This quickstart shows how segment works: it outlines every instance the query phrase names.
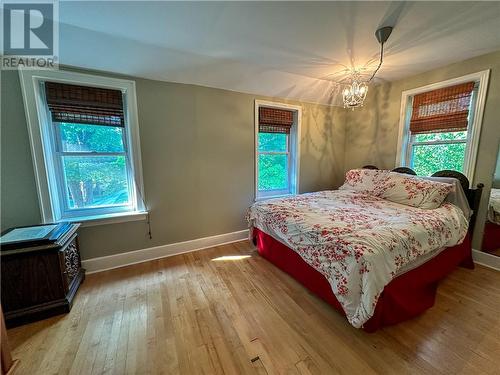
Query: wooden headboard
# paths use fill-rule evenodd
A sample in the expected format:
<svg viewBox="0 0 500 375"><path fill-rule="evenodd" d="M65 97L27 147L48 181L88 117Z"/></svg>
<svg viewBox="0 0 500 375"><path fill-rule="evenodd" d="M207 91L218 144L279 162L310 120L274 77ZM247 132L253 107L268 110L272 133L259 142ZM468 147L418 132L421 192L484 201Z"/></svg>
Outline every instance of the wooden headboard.
<svg viewBox="0 0 500 375"><path fill-rule="evenodd" d="M470 183L467 177L463 174L457 171L449 170L442 170L434 173L431 177L447 177L456 178L460 183L464 191L470 207L473 212L469 224L469 230L472 235L474 228L476 220L476 214L479 208L480 201L484 185L480 183L474 188L470 188ZM403 173L417 176L417 173L410 168L406 167L398 167L391 170L398 173ZM375 166L371 165L363 166L363 169L379 169Z"/></svg>

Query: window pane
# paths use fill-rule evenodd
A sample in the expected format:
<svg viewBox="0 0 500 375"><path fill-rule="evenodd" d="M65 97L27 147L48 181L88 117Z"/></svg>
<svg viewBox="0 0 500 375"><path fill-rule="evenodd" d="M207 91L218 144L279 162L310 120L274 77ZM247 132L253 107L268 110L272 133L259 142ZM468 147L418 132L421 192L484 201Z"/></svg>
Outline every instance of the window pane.
<svg viewBox="0 0 500 375"><path fill-rule="evenodd" d="M287 152L288 134L280 133L259 133L259 151L266 151Z"/></svg>
<svg viewBox="0 0 500 375"><path fill-rule="evenodd" d="M59 123L58 125L61 133L62 151L69 152L124 152L123 141L123 128L119 127L96 125L65 123Z"/></svg>
<svg viewBox="0 0 500 375"><path fill-rule="evenodd" d="M288 154L259 154L259 163L258 190L282 190L288 188Z"/></svg>
<svg viewBox="0 0 500 375"><path fill-rule="evenodd" d="M94 156L90 157L70 156L64 156L63 160L64 176L67 189L68 203L69 207L73 209L79 208L111 206L127 204L129 200L127 172L125 160L125 156Z"/></svg>
<svg viewBox="0 0 500 375"><path fill-rule="evenodd" d="M417 134L415 136L415 142L429 142L433 141L456 140L463 140L467 139L467 131L459 131L457 132L447 132L439 133Z"/></svg>
<svg viewBox="0 0 500 375"><path fill-rule="evenodd" d="M466 144L464 143L434 145L414 145L412 148L412 167L418 175L428 176L440 170L449 169L463 172L463 168Z"/></svg>

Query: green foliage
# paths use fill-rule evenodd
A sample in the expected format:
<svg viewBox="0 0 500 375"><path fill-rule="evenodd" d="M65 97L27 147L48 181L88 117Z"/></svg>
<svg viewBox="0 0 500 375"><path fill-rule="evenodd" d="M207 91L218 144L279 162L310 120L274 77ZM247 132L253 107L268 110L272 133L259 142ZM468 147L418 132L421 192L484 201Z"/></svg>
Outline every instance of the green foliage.
<svg viewBox="0 0 500 375"><path fill-rule="evenodd" d="M463 167L466 145L465 141L460 143L446 144L434 144L422 145L414 144L412 151L412 167L418 175L428 176L440 170L449 169L463 172ZM449 133L421 134L415 136L415 142L426 142L450 140L466 140L466 132L447 132Z"/></svg>
<svg viewBox="0 0 500 375"><path fill-rule="evenodd" d="M104 156L90 157L80 157L68 156L63 159L67 185L70 192L71 199L70 204L73 208L82 207L110 205L124 203L128 201L126 172L125 167L125 156L116 156L108 157Z"/></svg>
<svg viewBox="0 0 500 375"><path fill-rule="evenodd" d="M458 132L453 132L433 133L429 133L419 134L415 135L415 142L426 142L437 141L460 140L466 140L467 136L467 131L460 131Z"/></svg>
<svg viewBox="0 0 500 375"><path fill-rule="evenodd" d="M259 169L258 190L279 190L288 188L288 169L287 171L288 162L286 154L259 154Z"/></svg>
<svg viewBox="0 0 500 375"><path fill-rule="evenodd" d="M123 141L123 128L107 126L82 124L64 123L59 123L58 125L60 130L63 149L63 151L76 152L124 152Z"/></svg>
<svg viewBox="0 0 500 375"><path fill-rule="evenodd" d="M125 155L96 156L88 153L93 152L103 153L124 151L123 144L122 128L103 126L78 124L60 123L59 127L61 134L62 147L64 152L80 152L83 156L63 156L63 163L66 183L69 193L69 206L74 208L105 206L128 203L128 187Z"/></svg>
<svg viewBox="0 0 500 375"><path fill-rule="evenodd" d="M258 190L280 190L288 188L288 156L286 153L288 146L288 135L280 133L259 133L259 152L276 152L279 154L271 153L263 153L259 154L259 167Z"/></svg>
<svg viewBox="0 0 500 375"><path fill-rule="evenodd" d="M259 151L267 151L282 152L286 152L287 150L288 139L288 135L283 133L259 133Z"/></svg>

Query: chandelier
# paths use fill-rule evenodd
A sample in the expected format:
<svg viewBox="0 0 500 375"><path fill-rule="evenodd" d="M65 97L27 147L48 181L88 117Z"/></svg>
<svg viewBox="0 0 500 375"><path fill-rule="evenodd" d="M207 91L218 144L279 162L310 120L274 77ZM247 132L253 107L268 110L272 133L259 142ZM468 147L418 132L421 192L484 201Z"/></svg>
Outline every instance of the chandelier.
<svg viewBox="0 0 500 375"><path fill-rule="evenodd" d="M364 80L363 77L358 70L351 70L350 74L345 83L344 82L345 87L342 91L342 93L344 108L350 108L352 109L363 106L368 90L368 83L369 85L382 65L383 59L384 44L391 34L393 27L387 26L379 29L374 33L381 46L380 57L379 64L371 76L368 80Z"/></svg>
<svg viewBox="0 0 500 375"><path fill-rule="evenodd" d="M362 77L359 72L353 71L349 79L349 83L344 89L342 93L343 98L344 108L352 108L353 110L357 107L362 106L367 94L368 87L367 83L362 81Z"/></svg>

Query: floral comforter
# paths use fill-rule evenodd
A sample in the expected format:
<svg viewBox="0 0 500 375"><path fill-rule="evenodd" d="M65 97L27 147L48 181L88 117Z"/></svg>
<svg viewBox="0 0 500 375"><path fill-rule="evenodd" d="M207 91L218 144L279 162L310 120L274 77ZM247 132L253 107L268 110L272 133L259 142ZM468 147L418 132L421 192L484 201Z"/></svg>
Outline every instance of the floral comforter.
<svg viewBox="0 0 500 375"><path fill-rule="evenodd" d="M436 209L422 209L391 202L366 194L349 190L336 190L305 194L293 197L268 200L256 203L250 207L247 217L251 228L256 227L283 243L296 252L311 266L325 276L329 282L336 297L342 306L350 323L359 329L373 315L378 298L384 288L397 274L404 267L414 262L417 258L439 249L456 245L462 242L467 232L468 223L461 210L448 202Z"/></svg>
<svg viewBox="0 0 500 375"><path fill-rule="evenodd" d="M498 189L492 188L491 190L488 211L488 220L493 223L500 225L500 189Z"/></svg>

